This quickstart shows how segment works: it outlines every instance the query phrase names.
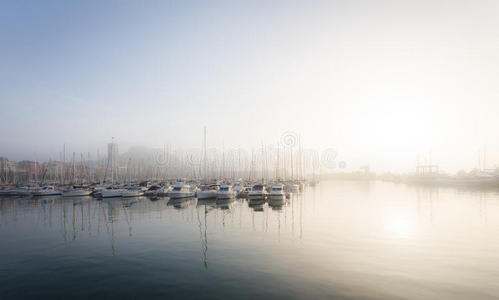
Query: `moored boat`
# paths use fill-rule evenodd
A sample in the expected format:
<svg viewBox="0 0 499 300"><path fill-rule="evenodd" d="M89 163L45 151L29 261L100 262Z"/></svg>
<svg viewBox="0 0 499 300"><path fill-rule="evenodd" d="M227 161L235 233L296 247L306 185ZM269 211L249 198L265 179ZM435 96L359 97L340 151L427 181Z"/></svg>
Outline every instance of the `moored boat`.
<svg viewBox="0 0 499 300"><path fill-rule="evenodd" d="M217 197L217 191L219 190L219 186L217 185L212 185L206 186L204 185L200 187L202 189L201 190L197 192L197 197L199 200L216 199Z"/></svg>
<svg viewBox="0 0 499 300"><path fill-rule="evenodd" d="M232 190L232 186L230 185L222 185L218 191L217 190L216 197L218 199L230 199L235 198L236 194L236 192Z"/></svg>
<svg viewBox="0 0 499 300"><path fill-rule="evenodd" d="M260 184L257 184L253 186L247 196L249 200L264 200L267 198L267 194L268 194L264 185Z"/></svg>
<svg viewBox="0 0 499 300"><path fill-rule="evenodd" d="M61 191L57 190L54 186L44 186L30 193L34 196L46 196L57 195L61 195Z"/></svg>
<svg viewBox="0 0 499 300"><path fill-rule="evenodd" d="M65 197L74 197L87 196L91 194L92 192L92 190L85 188L70 188L72 189L67 189L62 191L62 196Z"/></svg>
<svg viewBox="0 0 499 300"><path fill-rule="evenodd" d="M284 186L279 184L280 185L273 185L268 196L269 197L269 201L284 201L286 197L286 194L284 190Z"/></svg>
<svg viewBox="0 0 499 300"><path fill-rule="evenodd" d="M168 197L172 199L176 199L194 197L196 193L192 190L190 185L185 184L181 183L178 183L174 185L172 190L168 193Z"/></svg>
<svg viewBox="0 0 499 300"><path fill-rule="evenodd" d="M123 189L121 193L121 197L136 197L144 195L144 192L142 188L140 187L128 187L130 188Z"/></svg>

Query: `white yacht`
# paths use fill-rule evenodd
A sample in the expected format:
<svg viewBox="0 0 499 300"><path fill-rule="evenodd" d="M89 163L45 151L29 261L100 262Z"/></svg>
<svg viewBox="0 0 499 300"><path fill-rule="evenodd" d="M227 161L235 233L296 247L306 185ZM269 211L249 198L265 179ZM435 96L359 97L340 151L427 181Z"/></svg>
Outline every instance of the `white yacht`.
<svg viewBox="0 0 499 300"><path fill-rule="evenodd" d="M61 195L61 191L55 189L54 186L45 186L36 190L31 193L34 196L42 196L57 195Z"/></svg>
<svg viewBox="0 0 499 300"><path fill-rule="evenodd" d="M102 189L100 193L102 198L106 198L121 197L123 192L123 189L115 188L109 188L107 189Z"/></svg>
<svg viewBox="0 0 499 300"><path fill-rule="evenodd" d="M281 201L285 200L286 196L286 194L284 190L284 186L280 184L278 185L273 185L268 196L269 196L269 200Z"/></svg>
<svg viewBox="0 0 499 300"><path fill-rule="evenodd" d="M253 186L251 190L248 194L248 196L247 196L249 200L265 200L267 196L268 193L267 192L264 185L260 184L257 184Z"/></svg>
<svg viewBox="0 0 499 300"><path fill-rule="evenodd" d="M123 189L121 195L123 197L136 197L144 195L144 192L142 188L140 187L131 187L129 188Z"/></svg>
<svg viewBox="0 0 499 300"><path fill-rule="evenodd" d="M219 186L217 185L208 185L210 186L204 185L206 186L201 186L201 191L199 191L197 192L197 196L198 200L216 199L217 197L217 193L219 189Z"/></svg>
<svg viewBox="0 0 499 300"><path fill-rule="evenodd" d="M230 199L235 197L236 196L236 192L232 190L232 186L230 185L222 185L218 191L217 190L216 197L218 199Z"/></svg>
<svg viewBox="0 0 499 300"><path fill-rule="evenodd" d="M195 197L195 192L191 189L190 185L185 184L181 183L178 183L174 185L172 190L168 193L168 196L172 199Z"/></svg>
<svg viewBox="0 0 499 300"><path fill-rule="evenodd" d="M62 196L65 197L74 197L87 196L91 194L92 192L92 190L85 188L70 188L72 189L67 189L62 191Z"/></svg>

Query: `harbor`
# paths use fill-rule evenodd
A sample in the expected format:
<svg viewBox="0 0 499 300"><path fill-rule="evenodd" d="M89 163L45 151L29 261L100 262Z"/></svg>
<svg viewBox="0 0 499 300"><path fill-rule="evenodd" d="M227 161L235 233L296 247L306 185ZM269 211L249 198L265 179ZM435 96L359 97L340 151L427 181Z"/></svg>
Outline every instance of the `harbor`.
<svg viewBox="0 0 499 300"><path fill-rule="evenodd" d="M499 127L499 52L499 1L342 1L132 1L0 0L0 300L81 299L129 300L146 299L268 300L281 299L386 300L499 300L499 143L496 132Z"/></svg>

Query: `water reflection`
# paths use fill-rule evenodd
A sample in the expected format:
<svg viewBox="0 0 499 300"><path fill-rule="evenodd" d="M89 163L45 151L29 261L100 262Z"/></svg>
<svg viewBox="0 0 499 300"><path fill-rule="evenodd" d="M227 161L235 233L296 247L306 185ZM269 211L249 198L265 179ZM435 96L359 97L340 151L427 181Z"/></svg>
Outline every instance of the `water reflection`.
<svg viewBox="0 0 499 300"><path fill-rule="evenodd" d="M54 249L54 261L67 255L83 266L98 258L103 260L107 257L121 258L120 263L143 270L142 276L161 273L161 278L170 276L166 269L176 268L170 280L189 286L195 283L181 280L199 268L207 275L197 280L220 285L238 295L236 286L230 286L230 280L214 282L206 278L217 277L248 283L255 292L244 290L247 295L262 294L271 280L266 274L288 287L291 295L280 289L274 289L273 296L324 297L333 290L359 299L367 295L371 298L446 298L451 299L486 298L499 295L499 243L495 238L499 233L499 195L497 191L407 186L383 183L327 182L312 188L307 188L302 195L294 195L290 200L270 201L237 199L219 201L209 200L160 198L154 201L146 197L98 200L88 197L66 199L57 196L38 198L1 198L0 203L0 238L5 242L0 245L0 267L11 261L23 261L39 252L50 258ZM9 275L21 282L27 276L21 268L9 270ZM397 282L396 286L382 286L384 282Z"/></svg>

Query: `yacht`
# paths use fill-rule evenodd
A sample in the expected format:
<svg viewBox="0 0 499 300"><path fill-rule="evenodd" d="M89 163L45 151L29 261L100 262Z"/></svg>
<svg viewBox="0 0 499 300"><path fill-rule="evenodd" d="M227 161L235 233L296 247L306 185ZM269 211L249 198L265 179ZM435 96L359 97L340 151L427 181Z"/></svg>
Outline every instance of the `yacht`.
<svg viewBox="0 0 499 300"><path fill-rule="evenodd" d="M107 188L109 189L105 189L101 190L100 194L102 198L106 198L121 197L123 192L123 189L117 188Z"/></svg>
<svg viewBox="0 0 499 300"><path fill-rule="evenodd" d="M294 193L295 194L300 192L300 185L293 183L291 183L287 185L286 192L290 193Z"/></svg>
<svg viewBox="0 0 499 300"><path fill-rule="evenodd" d="M286 194L284 190L284 186L280 184L278 185L273 185L271 188L269 195L269 200L274 201L281 201L285 200L286 196Z"/></svg>
<svg viewBox="0 0 499 300"><path fill-rule="evenodd" d="M168 193L168 196L172 199L195 197L195 192L191 189L190 185L185 184L181 183L178 183L174 185L172 190Z"/></svg>
<svg viewBox="0 0 499 300"><path fill-rule="evenodd" d="M168 194L171 190L172 192L173 187L169 185L165 186L164 186L158 191L157 195L160 196L168 196Z"/></svg>
<svg viewBox="0 0 499 300"><path fill-rule="evenodd" d="M247 196L249 200L265 200L267 196L268 193L267 192L264 185L260 184L257 184L253 186L251 190L248 194L248 196Z"/></svg>
<svg viewBox="0 0 499 300"><path fill-rule="evenodd" d="M92 192L92 190L85 188L70 188L72 189L67 189L62 191L62 196L65 197L72 197L87 196L91 194Z"/></svg>
<svg viewBox="0 0 499 300"><path fill-rule="evenodd" d="M36 190L31 193L34 196L42 196L57 195L61 195L61 191L55 189L54 186L45 186Z"/></svg>
<svg viewBox="0 0 499 300"><path fill-rule="evenodd" d="M217 190L216 197L218 199L231 199L235 197L236 193L236 192L232 190L232 186L230 185L222 185L218 191Z"/></svg>
<svg viewBox="0 0 499 300"><path fill-rule="evenodd" d="M123 189L121 195L123 197L136 197L144 195L144 192L142 188L140 187L128 187L130 188Z"/></svg>
<svg viewBox="0 0 499 300"><path fill-rule="evenodd" d="M219 189L218 185L205 185L201 186L201 191L199 191L197 192L197 196L198 200L216 199L217 197L217 193Z"/></svg>
<svg viewBox="0 0 499 300"><path fill-rule="evenodd" d="M12 188L7 188L0 190L0 196L29 196L33 193L32 192L37 190L38 189L33 190L33 188L29 186L18 186L20 187Z"/></svg>

